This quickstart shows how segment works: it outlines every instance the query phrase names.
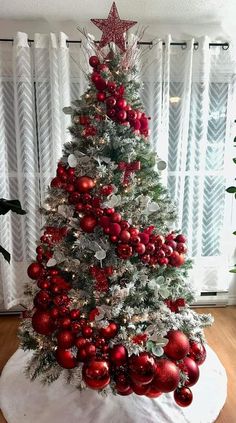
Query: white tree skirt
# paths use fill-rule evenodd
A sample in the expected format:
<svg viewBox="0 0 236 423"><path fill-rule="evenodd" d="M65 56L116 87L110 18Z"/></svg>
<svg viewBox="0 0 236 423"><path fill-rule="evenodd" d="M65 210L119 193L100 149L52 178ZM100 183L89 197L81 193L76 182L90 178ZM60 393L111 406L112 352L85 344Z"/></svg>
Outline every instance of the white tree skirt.
<svg viewBox="0 0 236 423"><path fill-rule="evenodd" d="M94 423L213 423L219 414L225 402L227 393L227 380L226 373L216 354L208 346L207 351L207 360L200 368L200 378L198 382L192 389L194 398L192 404L186 408L180 408L175 404L172 393L163 395L155 400L133 394L125 397L117 395L103 398L95 391L89 389L81 393L71 386L66 384L63 376L49 386L42 386L38 381L30 382L25 376L23 372L27 360L31 353L26 353L19 349L10 359L3 370L0 383L0 405L3 413L8 423Z"/></svg>

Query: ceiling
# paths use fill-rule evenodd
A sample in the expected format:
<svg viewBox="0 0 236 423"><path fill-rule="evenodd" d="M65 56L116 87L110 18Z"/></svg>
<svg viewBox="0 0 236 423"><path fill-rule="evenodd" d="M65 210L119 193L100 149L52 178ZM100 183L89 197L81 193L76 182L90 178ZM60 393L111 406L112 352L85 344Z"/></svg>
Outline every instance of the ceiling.
<svg viewBox="0 0 236 423"><path fill-rule="evenodd" d="M235 20L236 12L236 0L117 0L116 2L121 19L128 19L137 20L140 24L147 23L162 22L179 24L183 23L194 24L199 24L216 22L220 22L231 17ZM113 0L17 0L13 1L7 0L0 0L1 19L25 19L69 20L73 20L78 22L87 22L91 18L103 18L107 17L109 11Z"/></svg>

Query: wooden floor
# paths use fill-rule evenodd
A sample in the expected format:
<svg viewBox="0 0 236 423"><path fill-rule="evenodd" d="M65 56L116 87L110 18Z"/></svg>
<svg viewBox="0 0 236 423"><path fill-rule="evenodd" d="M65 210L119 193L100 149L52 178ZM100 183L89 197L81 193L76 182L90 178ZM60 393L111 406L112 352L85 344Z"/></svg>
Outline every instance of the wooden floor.
<svg viewBox="0 0 236 423"><path fill-rule="evenodd" d="M227 401L217 420L217 423L236 423L236 307L226 307L228 308L206 309L199 309L200 312L211 312L215 319L215 324L210 328L206 329L206 336L209 344L217 354L226 369L228 377L228 396ZM18 343L16 334L19 321L18 317L10 316L6 317L0 317L0 372L7 361L17 348L18 347ZM0 423L6 423L6 421L0 411ZM208 394L214 396L214 392Z"/></svg>

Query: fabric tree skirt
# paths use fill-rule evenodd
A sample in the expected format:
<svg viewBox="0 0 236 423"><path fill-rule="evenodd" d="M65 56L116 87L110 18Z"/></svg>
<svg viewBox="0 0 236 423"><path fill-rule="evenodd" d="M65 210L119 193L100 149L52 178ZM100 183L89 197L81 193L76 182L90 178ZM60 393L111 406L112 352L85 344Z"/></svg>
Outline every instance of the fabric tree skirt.
<svg viewBox="0 0 236 423"><path fill-rule="evenodd" d="M94 391L89 389L81 393L71 386L66 384L63 376L49 386L42 386L38 381L30 382L23 373L26 362L30 355L19 349L9 360L2 373L0 387L1 391L0 404L2 411L8 423L94 423L213 423L217 418L225 402L227 393L227 378L225 370L213 350L207 347L207 360L200 368L200 378L198 382L192 389L194 398L192 404L186 408L180 408L175 404L172 393L163 395L155 400L133 394L127 397L117 396L102 397Z"/></svg>

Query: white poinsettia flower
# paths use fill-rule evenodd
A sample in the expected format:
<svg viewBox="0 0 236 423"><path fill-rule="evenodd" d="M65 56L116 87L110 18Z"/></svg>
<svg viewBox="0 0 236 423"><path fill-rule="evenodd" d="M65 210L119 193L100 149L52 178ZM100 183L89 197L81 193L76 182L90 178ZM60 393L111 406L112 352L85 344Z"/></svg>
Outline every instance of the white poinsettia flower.
<svg viewBox="0 0 236 423"><path fill-rule="evenodd" d="M147 206L146 211L147 214L150 214L158 211L160 207L159 207L158 203L157 203L153 201L154 202L150 202Z"/></svg>
<svg viewBox="0 0 236 423"><path fill-rule="evenodd" d="M121 196L119 195L112 195L109 199L108 201L104 202L103 206L104 205L106 207L112 208L120 205L121 201Z"/></svg>
<svg viewBox="0 0 236 423"><path fill-rule="evenodd" d="M56 265L57 263L57 262L55 258L50 258L47 263L47 267L52 267Z"/></svg>
<svg viewBox="0 0 236 423"><path fill-rule="evenodd" d="M104 260L106 257L106 251L102 249L101 249L97 251L96 250L95 256L94 254L95 258L97 258L99 260Z"/></svg>

